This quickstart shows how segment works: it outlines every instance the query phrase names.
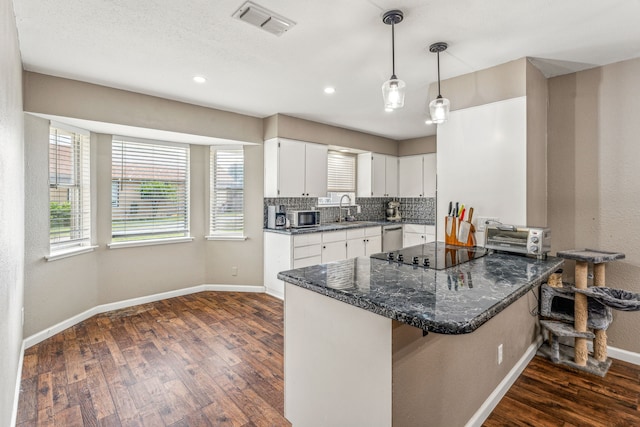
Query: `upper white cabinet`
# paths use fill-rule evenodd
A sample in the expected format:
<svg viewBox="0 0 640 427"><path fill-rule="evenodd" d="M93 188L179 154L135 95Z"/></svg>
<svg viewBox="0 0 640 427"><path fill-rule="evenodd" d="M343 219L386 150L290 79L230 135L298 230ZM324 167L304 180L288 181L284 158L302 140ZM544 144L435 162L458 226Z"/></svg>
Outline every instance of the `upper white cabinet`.
<svg viewBox="0 0 640 427"><path fill-rule="evenodd" d="M399 157L399 197L436 197L436 152L429 154Z"/></svg>
<svg viewBox="0 0 640 427"><path fill-rule="evenodd" d="M264 197L325 197L327 192L327 157L328 149L326 145L303 142L279 138L274 138L264 142Z"/></svg>
<svg viewBox="0 0 640 427"><path fill-rule="evenodd" d="M398 196L398 157L385 155L374 153L363 153L358 155L357 176L357 197L394 197Z"/></svg>

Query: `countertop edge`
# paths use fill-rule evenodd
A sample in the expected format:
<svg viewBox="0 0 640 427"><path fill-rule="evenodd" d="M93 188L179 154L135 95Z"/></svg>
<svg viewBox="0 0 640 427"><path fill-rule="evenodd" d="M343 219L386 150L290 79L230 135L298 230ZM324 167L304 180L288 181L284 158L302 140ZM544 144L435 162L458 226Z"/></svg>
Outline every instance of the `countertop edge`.
<svg viewBox="0 0 640 427"><path fill-rule="evenodd" d="M558 262L527 284L468 321L463 323L435 322L410 316L404 313L374 302L352 295L347 295L335 289L317 285L305 280L278 273L277 277L281 280L331 298L374 313L429 332L450 335L457 335L471 333L523 296L536 286L541 284L555 271L563 265L561 258Z"/></svg>
<svg viewBox="0 0 640 427"><path fill-rule="evenodd" d="M378 221L364 221L353 224L349 224L349 222L320 224L320 226L294 229L275 229L263 228L263 232L267 232L288 235L294 235L342 230L364 228L378 226L397 225L410 224L419 225L434 226L436 225L422 220L406 220L395 222L380 220Z"/></svg>

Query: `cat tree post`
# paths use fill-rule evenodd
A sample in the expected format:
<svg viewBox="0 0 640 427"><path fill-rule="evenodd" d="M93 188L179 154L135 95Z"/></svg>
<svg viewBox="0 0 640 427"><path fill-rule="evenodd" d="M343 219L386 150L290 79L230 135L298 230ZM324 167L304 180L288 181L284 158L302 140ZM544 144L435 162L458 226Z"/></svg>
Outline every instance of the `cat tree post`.
<svg viewBox="0 0 640 427"><path fill-rule="evenodd" d="M595 337L593 341L594 353L593 357L598 361L602 362L607 360L607 335L605 329L594 329ZM601 287L605 286L605 263L601 263L597 264L594 264L594 285Z"/></svg>
<svg viewBox="0 0 640 427"><path fill-rule="evenodd" d="M576 332L587 332L587 323L588 313L587 296L577 293L575 294L574 317L574 328ZM581 337L575 337L575 351L574 362L580 366L586 366L588 358L587 338ZM588 263L584 261L576 261L575 272L575 287L578 289L587 289Z"/></svg>

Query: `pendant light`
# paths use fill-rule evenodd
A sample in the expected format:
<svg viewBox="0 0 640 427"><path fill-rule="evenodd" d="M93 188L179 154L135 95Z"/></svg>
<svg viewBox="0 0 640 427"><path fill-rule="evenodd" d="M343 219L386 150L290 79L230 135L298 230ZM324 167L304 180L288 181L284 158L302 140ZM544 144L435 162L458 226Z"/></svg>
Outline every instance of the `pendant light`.
<svg viewBox="0 0 640 427"><path fill-rule="evenodd" d="M392 31L392 74L389 80L383 83L382 88L385 109L392 110L402 108L404 104L405 86L404 81L398 79L395 73L395 36L394 32L395 24L400 23L403 19L403 12L399 10L389 10L383 16L383 24L391 25Z"/></svg>
<svg viewBox="0 0 640 427"><path fill-rule="evenodd" d="M438 42L431 45L430 44L429 51L437 54L437 63L438 85L438 96L434 100L430 102L429 107L431 118L431 123L436 124L440 124L445 122L448 120L450 105L448 98L443 98L441 94L440 83L440 71L439 54L447 49L448 45L443 42Z"/></svg>

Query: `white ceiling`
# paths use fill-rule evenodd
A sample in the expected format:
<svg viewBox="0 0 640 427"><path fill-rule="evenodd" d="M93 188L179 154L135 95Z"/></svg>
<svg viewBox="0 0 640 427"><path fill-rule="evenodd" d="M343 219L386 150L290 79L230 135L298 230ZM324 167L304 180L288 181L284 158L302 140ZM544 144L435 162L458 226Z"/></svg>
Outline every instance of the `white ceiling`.
<svg viewBox="0 0 640 427"><path fill-rule="evenodd" d="M436 57L425 48L435 41L446 41L450 48L441 55L441 76L445 79L527 56L548 75L561 74L640 56L640 0L334 0L253 0L261 5L296 22L296 26L280 38L231 17L245 0L46 0L13 0L24 69L115 87L259 117L280 113L397 139L404 139L434 134L436 126L424 124L428 85L436 80ZM396 26L396 75L407 83L405 108L391 113L384 113L380 86L391 75L391 28L381 22L382 13L391 9L402 9L405 20ZM207 83L199 85L192 81L193 75L206 75ZM337 92L330 96L323 93L325 85L335 86Z"/></svg>

